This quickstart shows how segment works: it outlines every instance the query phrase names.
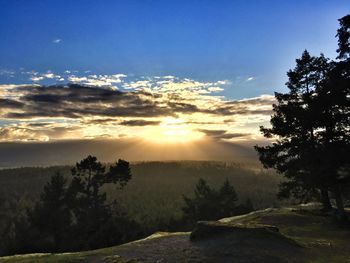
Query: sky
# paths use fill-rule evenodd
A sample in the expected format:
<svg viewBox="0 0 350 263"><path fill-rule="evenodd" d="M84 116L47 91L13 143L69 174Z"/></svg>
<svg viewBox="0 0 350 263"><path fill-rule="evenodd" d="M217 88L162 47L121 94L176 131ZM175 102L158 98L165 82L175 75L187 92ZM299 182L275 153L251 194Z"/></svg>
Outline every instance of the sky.
<svg viewBox="0 0 350 263"><path fill-rule="evenodd" d="M268 125L275 91L285 92L286 73L305 49L315 56L323 52L327 57L335 58L337 45L335 36L339 18L349 13L350 1L204 1L158 1L154 0L124 1L70 1L0 0L0 143L0 155L3 145L14 144L55 143L78 140L109 140L128 141L130 145L140 140L147 144L189 147L193 143L252 143L263 140L259 130L259 125Z"/></svg>

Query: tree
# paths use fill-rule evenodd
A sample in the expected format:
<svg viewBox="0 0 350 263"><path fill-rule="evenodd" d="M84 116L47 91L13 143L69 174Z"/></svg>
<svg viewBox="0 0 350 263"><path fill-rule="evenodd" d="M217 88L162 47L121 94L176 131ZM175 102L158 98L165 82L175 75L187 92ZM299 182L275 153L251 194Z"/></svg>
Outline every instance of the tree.
<svg viewBox="0 0 350 263"><path fill-rule="evenodd" d="M39 202L37 202L33 210L29 212L28 216L30 225L40 231L40 234L46 236L50 239L52 239L51 249L58 251L63 247L63 240L69 231L71 224L71 213L66 199L67 183L66 179L61 174L57 173L56 175L52 176L50 181L44 187L43 193L41 194Z"/></svg>
<svg viewBox="0 0 350 263"><path fill-rule="evenodd" d="M87 248L96 247L101 245L101 241L95 237L100 236L100 230L110 234L114 231L105 231L107 224L110 228L116 225L110 221L113 219L111 204L107 203L107 198L106 193L102 191L102 187L107 184L116 184L122 189L131 178L131 172L128 162L120 159L115 164L110 166L108 172L106 172L106 167L96 160L98 159L93 156L89 156L80 162L71 170L73 178L70 186L68 190L68 199L70 200L71 208L76 219L75 230L80 238L81 236L81 243L86 244ZM118 237L117 233L115 233L114 240L116 241ZM122 218L118 216L120 220Z"/></svg>
<svg viewBox="0 0 350 263"><path fill-rule="evenodd" d="M250 212L252 208L251 203L247 202L250 207L249 207L244 204L237 205L238 198L235 189L227 179L218 190L211 188L204 179L199 179L194 191L194 196L195 197L191 198L184 196L184 200L185 204L182 209L184 214L184 220L192 224L199 220L216 220L220 218L227 217L244 213Z"/></svg>
<svg viewBox="0 0 350 263"><path fill-rule="evenodd" d="M234 188L227 179L226 179L223 184L220 188L218 192L219 197L218 197L220 204L219 203L220 213L220 217L222 214L222 217L234 215L236 211L235 211L237 207L237 203L238 199L237 194Z"/></svg>
<svg viewBox="0 0 350 263"><path fill-rule="evenodd" d="M271 118L271 128L260 127L265 137L277 137L276 142L271 145L263 147L256 146L261 162L268 168L274 168L280 173L284 174L289 180L281 184L279 197L287 197L291 194L302 199L306 199L314 195L317 189L321 191L324 206L327 211L330 207L330 203L328 195L328 189L319 170L318 143L315 133L317 126L317 113L315 105L315 99L316 91L321 84L329 69L328 61L321 53L321 57L313 57L305 50L300 59L296 59L296 67L287 73L289 80L286 84L290 92L284 94L280 93L274 93L277 103L273 105L274 114Z"/></svg>
<svg viewBox="0 0 350 263"><path fill-rule="evenodd" d="M98 162L96 157L92 156L88 157L77 163L72 170L72 179L69 186L64 176L57 174L52 176L50 180L45 186L40 198L33 208L28 211L28 224L22 220L16 224L15 242L21 251L29 252L38 251L51 251L74 250L89 249L113 245L130 240L140 234L139 226L125 215L115 201L107 202L107 196L103 189L106 184L113 184L117 185L119 189L123 188L131 178L131 174L129 163L123 160L119 160L107 170L105 166ZM27 237L30 237L29 242Z"/></svg>
<svg viewBox="0 0 350 263"><path fill-rule="evenodd" d="M338 20L340 24L340 28L337 30L338 44L338 50L337 48L338 55L338 59L342 59L347 60L350 58L350 15L347 15Z"/></svg>
<svg viewBox="0 0 350 263"><path fill-rule="evenodd" d="M186 220L191 222L195 222L199 220L208 220L217 218L218 209L217 205L215 201L213 202L216 198L214 191L209 186L205 180L201 178L195 187L194 194L194 198L190 198L185 196L183 197L184 199L185 205L182 209Z"/></svg>
<svg viewBox="0 0 350 263"><path fill-rule="evenodd" d="M281 184L280 196L287 196L291 194L295 196L305 198L319 191L325 209L331 208L328 194L328 190L334 193L339 213L345 215L342 198L343 185L349 180L349 132L350 116L349 105L350 95L349 91L350 87L349 39L350 15L340 19L341 26L337 34L339 47L338 52L340 61L330 61L322 55L318 57L312 57L305 51L300 59L296 59L296 68L288 72L289 81L287 83L290 92L284 94L275 93L277 102L273 107L274 114L271 118L271 128L260 127L265 137L275 137L276 141L271 145L263 147L256 146L261 162L267 167L274 168L289 180Z"/></svg>
<svg viewBox="0 0 350 263"><path fill-rule="evenodd" d="M319 118L319 139L322 143L322 147L320 153L323 158L321 167L324 173L328 175L328 182L332 191L334 194L340 217L345 219L346 215L344 209L343 198L344 192L348 191L350 176L350 160L349 156L350 148L350 45L349 41L350 37L350 14L338 20L340 21L340 27L337 32L338 42L338 60L331 63L331 69L317 92Z"/></svg>

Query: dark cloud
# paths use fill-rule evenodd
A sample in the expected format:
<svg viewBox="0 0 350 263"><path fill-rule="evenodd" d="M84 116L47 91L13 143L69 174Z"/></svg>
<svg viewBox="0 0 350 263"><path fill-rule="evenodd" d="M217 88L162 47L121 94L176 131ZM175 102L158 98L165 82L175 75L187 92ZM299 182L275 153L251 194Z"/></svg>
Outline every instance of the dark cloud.
<svg viewBox="0 0 350 263"><path fill-rule="evenodd" d="M154 121L140 120L125 120L127 121L123 121L119 123L120 125L129 126L145 126L154 125L158 125L162 122L158 121Z"/></svg>
<svg viewBox="0 0 350 263"><path fill-rule="evenodd" d="M0 99L0 109L5 108L9 110L3 112L3 117L19 119L43 117L63 117L75 119L86 117L115 118L120 117L129 117L140 118L168 116L176 117L178 113L183 113L187 114L198 113L210 114L222 116L247 115L254 114L267 115L271 115L272 111L258 106L271 106L273 100L269 97L256 98L248 100L227 102L223 101L214 106L204 106L200 108L195 101L188 100L180 94L173 95L169 97L158 93L150 93L142 91L126 92L117 91L110 88L93 87L75 84L67 85L41 86L36 85L26 86L19 86L11 90L17 98L16 100L4 99ZM96 122L104 122L97 120Z"/></svg>
<svg viewBox="0 0 350 263"><path fill-rule="evenodd" d="M20 102L8 99L4 99L0 98L0 111L5 108L10 109L15 108L13 109L20 108L24 105Z"/></svg>
<svg viewBox="0 0 350 263"><path fill-rule="evenodd" d="M272 110L272 105L275 101L274 96L264 96L251 99L242 100L228 101L223 103L223 104L211 109L205 111L206 113L226 116L239 115L270 115L274 112ZM263 109L256 107L264 107ZM266 109L267 106L270 109Z"/></svg>
<svg viewBox="0 0 350 263"><path fill-rule="evenodd" d="M273 113L272 109L252 109L247 106L243 106L237 103L229 106L220 106L214 109L206 110L203 111L206 113L225 116L242 115L251 115L255 114L260 115L270 115Z"/></svg>
<svg viewBox="0 0 350 263"><path fill-rule="evenodd" d="M153 98L151 94L143 92L121 92L109 89L105 89L72 84L65 86L23 86L16 88L17 92L21 94L19 101L22 105L22 112L10 112L4 117L13 118L55 117L80 118L86 116L130 117L154 117L167 115L173 116L171 108L161 105Z"/></svg>
<svg viewBox="0 0 350 263"><path fill-rule="evenodd" d="M228 105L270 105L275 102L275 98L271 96L262 96L260 97L236 101L229 101L225 103Z"/></svg>
<svg viewBox="0 0 350 263"><path fill-rule="evenodd" d="M39 122L35 123L35 122L33 123L27 123L26 125L29 127L46 127L50 125L52 125L52 123L46 122Z"/></svg>
<svg viewBox="0 0 350 263"><path fill-rule="evenodd" d="M226 130L214 130L202 129L198 129L198 131L202 132L209 136L215 136L213 137L220 136L226 133Z"/></svg>
<svg viewBox="0 0 350 263"><path fill-rule="evenodd" d="M227 133L227 131L225 130L214 130L202 129L198 129L198 131L202 132L208 136L218 140L223 139L231 139L235 138L246 137L252 134L246 133Z"/></svg>
<svg viewBox="0 0 350 263"><path fill-rule="evenodd" d="M190 113L201 112L201 110L195 105L187 103L181 102L168 102L168 106L175 112L186 113Z"/></svg>
<svg viewBox="0 0 350 263"><path fill-rule="evenodd" d="M217 136L221 139L231 139L235 138L246 137L252 134L248 133L226 133L224 134L223 134L219 136Z"/></svg>
<svg viewBox="0 0 350 263"><path fill-rule="evenodd" d="M94 119L84 120L84 123L89 124L101 125L108 124L113 124L118 123L118 120L114 118L100 118L98 119Z"/></svg>

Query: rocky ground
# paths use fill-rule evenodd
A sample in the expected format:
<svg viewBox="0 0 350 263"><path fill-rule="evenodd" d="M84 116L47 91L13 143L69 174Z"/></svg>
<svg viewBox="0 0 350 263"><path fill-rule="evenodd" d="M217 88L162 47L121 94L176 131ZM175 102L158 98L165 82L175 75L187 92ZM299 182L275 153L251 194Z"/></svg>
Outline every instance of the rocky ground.
<svg viewBox="0 0 350 263"><path fill-rule="evenodd" d="M303 207L295 207L293 208L269 209L254 212L246 215L222 219L218 221L208 222L199 222L193 232L169 233L157 233L145 239L118 246L86 252L55 254L40 254L22 255L0 258L0 262L17 262L21 263L28 262L103 262L107 263L144 262L211 262L215 263L226 262L235 262L239 263L250 262L269 263L288 262L350 262L350 228L337 225L330 216L322 214L317 208Z"/></svg>

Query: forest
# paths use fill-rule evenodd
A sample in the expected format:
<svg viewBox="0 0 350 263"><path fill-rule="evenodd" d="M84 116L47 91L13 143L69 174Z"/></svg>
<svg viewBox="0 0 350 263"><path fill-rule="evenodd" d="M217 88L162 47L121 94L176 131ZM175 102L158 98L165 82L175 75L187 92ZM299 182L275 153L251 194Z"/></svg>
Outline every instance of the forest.
<svg viewBox="0 0 350 263"><path fill-rule="evenodd" d="M129 229L123 226L128 235L125 239L114 241L114 243L119 243L149 235L157 231L182 231L191 229L197 218L194 216L186 219L183 209L187 200L192 199L195 195L194 191L201 178L213 190L218 189L227 181L232 186L236 196L233 200L233 206L239 208L233 214L238 214L246 212L244 206L249 203L247 209L260 209L295 202L291 199L282 201L276 198L277 189L281 179L273 170L264 170L258 163L254 166L250 164L227 162L199 161L175 161L173 162L142 162L130 164L131 178L122 189L114 184L105 184L102 188L107 194L107 203L115 202L119 208L113 211L118 214L122 212L126 217L134 222L138 229L137 233L131 233ZM1 204L2 218L1 226L2 236L2 248L11 249L5 238L14 235L17 227L27 221L27 211L33 209L46 185L50 185L50 179L60 173L68 183L72 180L71 166L45 167L17 168L0 170ZM19 252L16 247L11 250L1 251L3 255ZM212 220L231 215L229 211L215 216ZM22 252L34 251L33 247ZM102 243L94 247L104 247ZM50 252L52 248L45 248ZM210 199L202 199L206 202ZM214 206L218 202L213 202ZM38 248L38 252L43 250Z"/></svg>

